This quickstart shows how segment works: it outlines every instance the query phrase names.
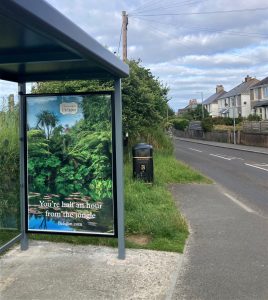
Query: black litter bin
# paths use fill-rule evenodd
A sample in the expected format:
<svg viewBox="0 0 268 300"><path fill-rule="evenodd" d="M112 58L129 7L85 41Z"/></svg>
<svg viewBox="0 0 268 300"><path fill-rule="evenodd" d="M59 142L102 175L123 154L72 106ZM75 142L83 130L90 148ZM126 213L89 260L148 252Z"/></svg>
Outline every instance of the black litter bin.
<svg viewBox="0 0 268 300"><path fill-rule="evenodd" d="M134 178L140 179L144 181L149 183L153 182L153 147L150 145L143 143L139 143L134 146L132 150L133 156L133 174Z"/></svg>

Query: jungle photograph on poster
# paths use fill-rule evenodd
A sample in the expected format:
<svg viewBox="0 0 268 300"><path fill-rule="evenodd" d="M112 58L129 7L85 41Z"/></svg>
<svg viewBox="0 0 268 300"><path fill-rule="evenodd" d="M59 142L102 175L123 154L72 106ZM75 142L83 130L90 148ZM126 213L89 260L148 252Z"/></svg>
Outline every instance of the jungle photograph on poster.
<svg viewBox="0 0 268 300"><path fill-rule="evenodd" d="M30 95L26 97L27 125L26 124L27 146L28 212L28 231L32 232L67 233L72 233L114 236L116 232L115 219L115 208L113 172L112 109L112 93L93 93L92 94L64 95Z"/></svg>

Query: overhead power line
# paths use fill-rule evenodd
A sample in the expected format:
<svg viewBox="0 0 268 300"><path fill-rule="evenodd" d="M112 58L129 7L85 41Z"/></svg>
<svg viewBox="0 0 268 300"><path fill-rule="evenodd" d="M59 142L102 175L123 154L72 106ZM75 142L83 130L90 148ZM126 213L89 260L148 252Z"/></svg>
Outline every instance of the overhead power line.
<svg viewBox="0 0 268 300"><path fill-rule="evenodd" d="M119 54L120 48L122 36L123 26L123 25L122 23L121 29L119 41L117 53L118 56Z"/></svg>
<svg viewBox="0 0 268 300"><path fill-rule="evenodd" d="M191 6L191 5L200 3L200 0L186 0L188 1L183 1L178 3L178 1L165 2L164 5L162 1L159 4L155 3L149 7L147 8L136 9L136 10L130 12L130 13L141 14L147 13L151 13L154 11L159 10L163 12L163 11L167 11L172 8L173 12L175 8L178 8L187 6Z"/></svg>
<svg viewBox="0 0 268 300"><path fill-rule="evenodd" d="M178 44L178 45L183 47L183 48L191 50L195 49L197 49L192 47L197 43L189 40L181 40L180 37L176 36L176 35L165 32L154 26L150 25L148 28L149 31L158 35L160 35L169 39L170 40L172 39L174 43ZM235 53L228 53L232 55L232 56L244 58L248 58L248 55L239 54ZM133 17L134 18L132 19L139 20L139 18ZM189 53L186 55L191 55L191 53ZM223 54L225 51L221 53Z"/></svg>
<svg viewBox="0 0 268 300"><path fill-rule="evenodd" d="M256 37L263 37L267 38L268 36L267 34L263 34L254 32L242 32L234 31L227 29L218 29L216 28L212 29L205 27L195 27L183 26L179 28L194 30L193 34L194 33L198 32L219 33L226 35L235 35L239 36ZM162 22L154 20L142 18L140 17L132 17L132 18L146 22L153 23L161 25L175 26L176 24Z"/></svg>
<svg viewBox="0 0 268 300"><path fill-rule="evenodd" d="M264 7L262 8L245 9L235 10L216 11L202 12L196 12L188 13L190 12L176 13L169 13L151 14L133 14L131 15L136 17L140 16L144 17L163 16L169 16L188 15L194 15L213 14L219 14L232 13L236 13L249 12L256 11L267 10L268 8L268 7Z"/></svg>

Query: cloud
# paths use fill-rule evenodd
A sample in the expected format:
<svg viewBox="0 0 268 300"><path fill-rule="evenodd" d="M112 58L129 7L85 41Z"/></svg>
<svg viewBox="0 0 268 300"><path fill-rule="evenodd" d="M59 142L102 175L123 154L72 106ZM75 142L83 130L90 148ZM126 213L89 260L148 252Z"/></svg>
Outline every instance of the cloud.
<svg viewBox="0 0 268 300"><path fill-rule="evenodd" d="M102 0L46 0L62 13L112 52L117 52L120 41L121 24L122 20L121 13L123 9L129 14L128 37L128 58L141 59L144 66L151 69L153 74L163 82L170 86L170 105L175 109L182 107L192 98L201 98L202 91L205 99L213 93L217 84L223 84L226 90L229 90L241 82L247 74L262 79L268 75L268 32L267 9L227 13L199 14L203 12L241 10L268 7L267 0L242 1L224 0L184 1L164 0L166 2L142 0L116 0L112 1ZM177 13L181 15L158 15L166 13ZM149 14L158 16L144 16Z"/></svg>

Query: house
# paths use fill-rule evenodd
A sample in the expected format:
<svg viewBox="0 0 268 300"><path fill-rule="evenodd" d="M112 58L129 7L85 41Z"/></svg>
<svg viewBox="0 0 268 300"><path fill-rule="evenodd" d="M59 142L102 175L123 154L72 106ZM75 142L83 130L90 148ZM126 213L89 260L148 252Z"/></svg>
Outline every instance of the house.
<svg viewBox="0 0 268 300"><path fill-rule="evenodd" d="M215 117L219 116L218 115L218 98L219 98L225 94L226 92L224 89L223 85L217 85L216 88L216 93L215 93L206 99L203 103L203 105L206 109L210 115L210 116Z"/></svg>
<svg viewBox="0 0 268 300"><path fill-rule="evenodd" d="M248 117L248 115L252 113L252 102L250 98L250 88L260 81L255 78L253 78L247 75L242 83L235 87L231 90L218 98L218 104L219 116L232 117Z"/></svg>
<svg viewBox="0 0 268 300"><path fill-rule="evenodd" d="M197 100L195 99L191 99L190 101L189 99L189 103L185 108L179 109L178 110L178 114L176 115L181 116L184 114L188 112L188 110L192 110L196 108L198 104Z"/></svg>
<svg viewBox="0 0 268 300"><path fill-rule="evenodd" d="M264 120L268 120L268 77L267 77L262 80L254 85L250 88L250 100L252 101L252 105L253 113L257 114L258 115Z"/></svg>

